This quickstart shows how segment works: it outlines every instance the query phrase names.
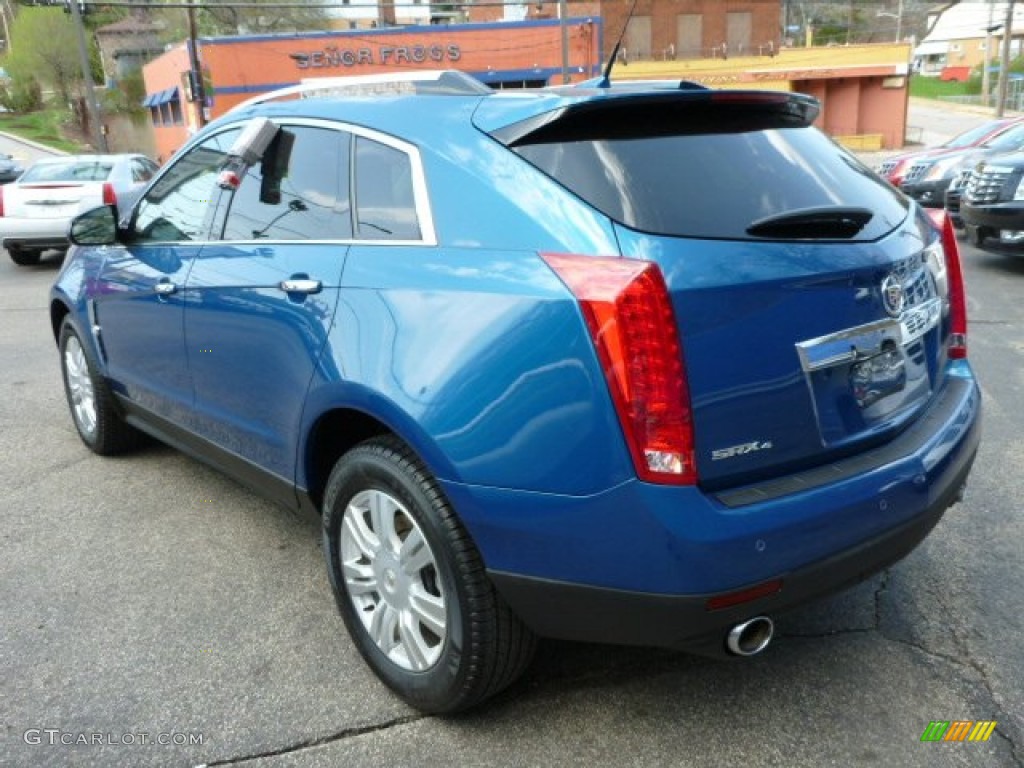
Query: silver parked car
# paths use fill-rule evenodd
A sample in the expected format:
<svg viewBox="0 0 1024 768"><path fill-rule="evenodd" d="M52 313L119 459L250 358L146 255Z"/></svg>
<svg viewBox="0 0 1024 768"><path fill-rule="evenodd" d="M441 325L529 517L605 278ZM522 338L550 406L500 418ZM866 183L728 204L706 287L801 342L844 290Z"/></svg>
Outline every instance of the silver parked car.
<svg viewBox="0 0 1024 768"><path fill-rule="evenodd" d="M79 214L103 204L116 204L119 197L130 192L152 177L158 166L142 154L109 154L53 157L37 161L16 180L0 188L0 240L14 262L27 267L38 262L43 251L50 249L66 250L68 246L67 232L71 220Z"/></svg>

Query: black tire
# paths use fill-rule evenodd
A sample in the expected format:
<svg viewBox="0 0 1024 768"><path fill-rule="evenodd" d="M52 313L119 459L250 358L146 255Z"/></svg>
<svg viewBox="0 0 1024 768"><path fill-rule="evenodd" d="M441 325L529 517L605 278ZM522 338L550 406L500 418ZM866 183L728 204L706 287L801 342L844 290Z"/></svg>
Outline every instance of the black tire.
<svg viewBox="0 0 1024 768"><path fill-rule="evenodd" d="M61 326L59 341L60 360L65 392L72 418L79 436L89 449L100 455L113 455L136 449L144 440L143 435L125 422L117 408L113 395L105 381L99 374L90 346L82 340L70 319L66 317Z"/></svg>
<svg viewBox="0 0 1024 768"><path fill-rule="evenodd" d="M535 637L508 608L489 581L477 549L428 471L408 447L394 437L381 437L360 444L340 459L330 475L325 495L323 529L325 555L337 605L358 650L380 679L411 706L428 713L452 713L470 708L513 683L530 664L536 645ZM375 535L372 503L379 504L381 519L391 517L390 527L380 526L396 546L367 557L352 526L359 520ZM408 598L415 591L445 615L444 636L437 635ZM416 574L410 577L407 563L400 559L399 549L415 552ZM351 587L343 570L343 557L347 558L351 575L358 569L366 579L351 578L363 586ZM389 652L370 633L378 620L386 642L395 644ZM343 536L346 511L353 508Z"/></svg>
<svg viewBox="0 0 1024 768"><path fill-rule="evenodd" d="M16 265L23 266L32 266L38 264L41 258L42 252L37 250L28 250L18 247L13 246L6 248L11 259Z"/></svg>

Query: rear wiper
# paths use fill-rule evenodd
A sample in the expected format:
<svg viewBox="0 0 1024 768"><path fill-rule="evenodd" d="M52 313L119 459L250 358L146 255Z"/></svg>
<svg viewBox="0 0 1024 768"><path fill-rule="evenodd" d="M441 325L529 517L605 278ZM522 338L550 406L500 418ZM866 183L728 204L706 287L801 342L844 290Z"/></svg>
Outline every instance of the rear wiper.
<svg viewBox="0 0 1024 768"><path fill-rule="evenodd" d="M851 238L861 231L874 215L870 209L855 207L818 207L793 210L756 220L745 229L749 236L805 239L846 239Z"/></svg>

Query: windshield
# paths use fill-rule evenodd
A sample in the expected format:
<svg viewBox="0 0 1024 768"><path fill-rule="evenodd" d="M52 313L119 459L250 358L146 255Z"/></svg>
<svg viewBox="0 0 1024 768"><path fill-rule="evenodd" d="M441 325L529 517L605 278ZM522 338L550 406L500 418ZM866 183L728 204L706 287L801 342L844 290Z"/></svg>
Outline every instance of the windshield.
<svg viewBox="0 0 1024 768"><path fill-rule="evenodd" d="M1002 120L989 121L958 135L942 146L950 148L960 148L972 146L1001 126L1006 124L1010 121Z"/></svg>
<svg viewBox="0 0 1024 768"><path fill-rule="evenodd" d="M1024 147L1024 125L1018 125L1002 133L996 137L984 143L982 146L999 151L1014 151Z"/></svg>
<svg viewBox="0 0 1024 768"><path fill-rule="evenodd" d="M112 163L99 161L69 161L37 164L24 173L20 180L21 183L32 182L82 182L103 181L107 179L112 169Z"/></svg>

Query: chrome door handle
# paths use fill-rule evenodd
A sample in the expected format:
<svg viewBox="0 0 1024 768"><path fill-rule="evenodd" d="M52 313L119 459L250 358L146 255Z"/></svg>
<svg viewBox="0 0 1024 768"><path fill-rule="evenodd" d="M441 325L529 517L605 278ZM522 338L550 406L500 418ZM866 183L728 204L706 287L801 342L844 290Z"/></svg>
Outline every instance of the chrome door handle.
<svg viewBox="0 0 1024 768"><path fill-rule="evenodd" d="M316 294L322 290L322 284L321 280L292 278L284 280L280 282L279 286L282 291L289 293Z"/></svg>
<svg viewBox="0 0 1024 768"><path fill-rule="evenodd" d="M160 281L155 286L155 292L160 296L168 296L176 292L177 288L177 285L168 281Z"/></svg>

